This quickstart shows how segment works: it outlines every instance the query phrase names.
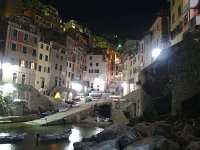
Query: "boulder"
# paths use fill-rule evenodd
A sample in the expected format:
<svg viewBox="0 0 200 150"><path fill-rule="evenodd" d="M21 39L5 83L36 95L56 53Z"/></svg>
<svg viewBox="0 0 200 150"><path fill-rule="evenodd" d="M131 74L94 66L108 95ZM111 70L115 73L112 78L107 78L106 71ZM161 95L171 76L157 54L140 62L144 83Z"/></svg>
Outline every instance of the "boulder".
<svg viewBox="0 0 200 150"><path fill-rule="evenodd" d="M73 143L74 150L87 150L88 148L93 146L97 144L96 142L77 142Z"/></svg>
<svg viewBox="0 0 200 150"><path fill-rule="evenodd" d="M200 142L191 142L186 148L185 150L200 150Z"/></svg>
<svg viewBox="0 0 200 150"><path fill-rule="evenodd" d="M103 130L105 131L101 132L94 136L95 137L95 141L99 143L104 141L111 140L115 139L116 138L116 134L115 134L114 130Z"/></svg>
<svg viewBox="0 0 200 150"><path fill-rule="evenodd" d="M118 138L118 143L119 141L120 146L124 147L129 145L134 142L135 138L136 140L136 135L131 132L129 132L125 134Z"/></svg>
<svg viewBox="0 0 200 150"><path fill-rule="evenodd" d="M119 147L118 140L117 139L113 139L115 140L104 141L100 143L99 143L96 145L87 149L88 150L120 150L120 145Z"/></svg>
<svg viewBox="0 0 200 150"><path fill-rule="evenodd" d="M179 144L177 144L177 143L170 140L162 136L153 136L151 137L147 137L139 139L126 147L124 150L132 150L136 149L149 150L176 150L180 149Z"/></svg>

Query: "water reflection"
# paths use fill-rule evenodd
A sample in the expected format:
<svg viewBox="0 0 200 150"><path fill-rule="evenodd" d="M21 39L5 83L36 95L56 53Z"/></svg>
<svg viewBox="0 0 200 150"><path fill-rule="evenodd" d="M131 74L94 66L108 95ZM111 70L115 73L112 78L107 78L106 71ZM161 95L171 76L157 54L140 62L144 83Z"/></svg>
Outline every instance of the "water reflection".
<svg viewBox="0 0 200 150"><path fill-rule="evenodd" d="M39 127L35 127L21 128L15 129L17 128L10 129L6 128L4 129L0 128L0 131L4 131L2 132L0 132L0 134L4 134L8 133L11 134L22 133L26 133L25 138L22 142L11 144L0 144L0 150L73 150L73 143L76 142L81 141L83 137L87 137L87 138L93 135L97 134L102 131L103 131L103 128L99 128L94 126L90 126L87 124L79 124L77 125L65 125L59 126ZM36 147L36 140L35 133L37 132L42 134L43 133L62 132L67 130L71 128L72 129L72 133L69 138L69 141L52 142L48 143L39 143Z"/></svg>
<svg viewBox="0 0 200 150"><path fill-rule="evenodd" d="M14 145L10 144L0 144L0 150L15 150L15 149Z"/></svg>

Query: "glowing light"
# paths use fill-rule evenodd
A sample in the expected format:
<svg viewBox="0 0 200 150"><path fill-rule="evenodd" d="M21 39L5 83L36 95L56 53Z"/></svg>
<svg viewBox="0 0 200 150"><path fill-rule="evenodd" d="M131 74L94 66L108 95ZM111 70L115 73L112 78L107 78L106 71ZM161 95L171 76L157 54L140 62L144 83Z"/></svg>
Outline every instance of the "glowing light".
<svg viewBox="0 0 200 150"><path fill-rule="evenodd" d="M72 89L73 89L79 92L82 90L83 86L81 84L77 83L72 83Z"/></svg>
<svg viewBox="0 0 200 150"><path fill-rule="evenodd" d="M11 93L15 90L17 89L10 83L9 83L7 84L6 84L2 86L2 90L4 94L9 93Z"/></svg>
<svg viewBox="0 0 200 150"><path fill-rule="evenodd" d="M16 65L12 65L9 63L4 63L2 67L3 70L7 72L16 71L20 68Z"/></svg>
<svg viewBox="0 0 200 150"><path fill-rule="evenodd" d="M61 96L59 92L57 92L55 96L56 99L61 99Z"/></svg>
<svg viewBox="0 0 200 150"><path fill-rule="evenodd" d="M127 88L127 84L124 82L123 81L122 86L123 88Z"/></svg>
<svg viewBox="0 0 200 150"><path fill-rule="evenodd" d="M154 50L153 48L152 55L153 59L156 59L160 54L162 50L157 48L155 48Z"/></svg>

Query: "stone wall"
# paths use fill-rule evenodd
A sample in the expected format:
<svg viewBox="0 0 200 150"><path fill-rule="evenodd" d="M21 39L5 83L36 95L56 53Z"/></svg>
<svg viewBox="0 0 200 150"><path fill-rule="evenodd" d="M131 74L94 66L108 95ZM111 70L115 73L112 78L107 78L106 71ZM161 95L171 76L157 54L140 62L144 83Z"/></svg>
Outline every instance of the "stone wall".
<svg viewBox="0 0 200 150"><path fill-rule="evenodd" d="M142 90L144 91L141 97L143 108L143 112L146 106L147 101L150 101L150 105L152 104L151 101L152 100L160 98L171 95L172 104L171 103L172 115L176 115L181 113L181 105L183 101L192 97L199 93L200 93L200 53L200 34L196 34L191 36L179 43L168 49L165 49L153 64L142 70L139 76L141 83Z"/></svg>

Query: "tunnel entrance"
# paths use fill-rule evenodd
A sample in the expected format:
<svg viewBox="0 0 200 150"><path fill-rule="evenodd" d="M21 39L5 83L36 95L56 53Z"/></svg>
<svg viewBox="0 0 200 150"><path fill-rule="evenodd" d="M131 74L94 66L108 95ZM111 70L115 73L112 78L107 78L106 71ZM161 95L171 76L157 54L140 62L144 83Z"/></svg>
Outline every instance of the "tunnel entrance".
<svg viewBox="0 0 200 150"><path fill-rule="evenodd" d="M100 105L102 106L98 106L95 111L96 111L96 117L99 116L97 117L110 118L111 114L111 106L109 105Z"/></svg>

